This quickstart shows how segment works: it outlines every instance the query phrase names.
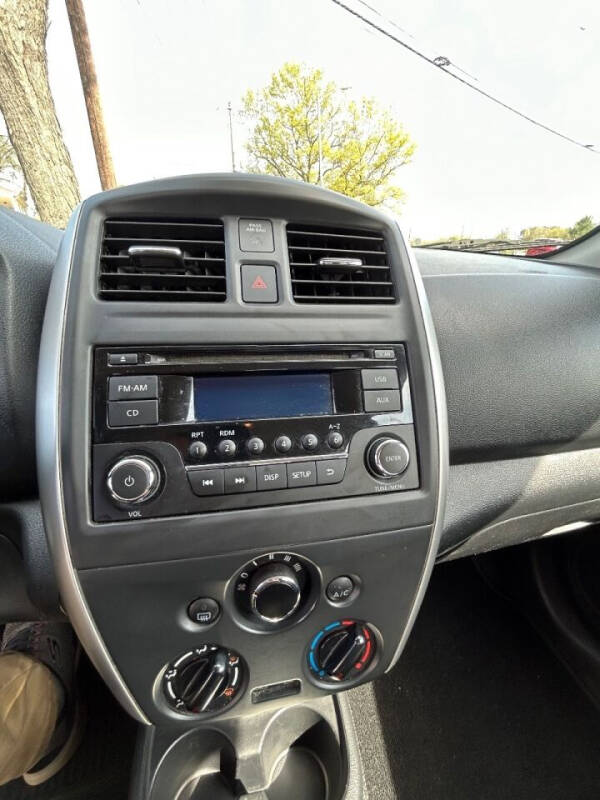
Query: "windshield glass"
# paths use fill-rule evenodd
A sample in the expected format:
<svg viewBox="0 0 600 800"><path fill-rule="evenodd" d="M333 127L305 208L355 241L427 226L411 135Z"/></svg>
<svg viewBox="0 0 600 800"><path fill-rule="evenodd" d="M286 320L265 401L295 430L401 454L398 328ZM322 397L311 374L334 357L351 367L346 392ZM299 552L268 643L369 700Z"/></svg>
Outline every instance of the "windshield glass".
<svg viewBox="0 0 600 800"><path fill-rule="evenodd" d="M431 0L402 4L389 0L285 0L1 0L0 11L0 202L62 227L79 199L105 188L177 174L224 171L260 172L316 183L398 214L413 244L543 254L588 232L600 221L600 121L596 101L600 75L600 7L586 0L551 5L537 0L510 0L495 8L465 0L449 4Z"/></svg>

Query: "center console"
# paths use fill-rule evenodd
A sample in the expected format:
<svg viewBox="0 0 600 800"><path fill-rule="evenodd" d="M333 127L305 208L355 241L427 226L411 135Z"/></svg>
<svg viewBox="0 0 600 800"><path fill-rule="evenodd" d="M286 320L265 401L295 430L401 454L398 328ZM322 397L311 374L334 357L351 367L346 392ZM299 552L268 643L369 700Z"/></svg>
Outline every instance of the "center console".
<svg viewBox="0 0 600 800"><path fill-rule="evenodd" d="M83 203L68 227L54 273L43 334L38 385L38 449L40 490L47 533L65 607L88 654L121 704L145 727L132 797L191 797L350 798L352 734L337 693L378 677L398 660L419 607L435 557L444 498L447 452L443 387L435 340L420 280L396 223L381 213L314 186L256 176L218 175L164 180L98 195Z"/></svg>

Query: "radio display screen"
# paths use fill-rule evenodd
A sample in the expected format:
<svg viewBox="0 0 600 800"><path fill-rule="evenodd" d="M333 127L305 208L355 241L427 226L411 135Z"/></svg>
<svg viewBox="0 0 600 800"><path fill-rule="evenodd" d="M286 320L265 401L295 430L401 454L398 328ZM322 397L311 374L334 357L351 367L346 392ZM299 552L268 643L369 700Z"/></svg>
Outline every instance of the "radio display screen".
<svg viewBox="0 0 600 800"><path fill-rule="evenodd" d="M194 409L196 422L211 422L233 420L247 420L326 415L333 413L332 387L330 373L296 373L198 377L194 377Z"/></svg>

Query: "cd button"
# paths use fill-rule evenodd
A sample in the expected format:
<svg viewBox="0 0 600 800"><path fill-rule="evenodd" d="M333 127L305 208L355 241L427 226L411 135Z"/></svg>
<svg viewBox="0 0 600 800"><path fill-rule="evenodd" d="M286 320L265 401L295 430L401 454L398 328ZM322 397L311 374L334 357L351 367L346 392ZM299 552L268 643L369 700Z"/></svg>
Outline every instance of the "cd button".
<svg viewBox="0 0 600 800"><path fill-rule="evenodd" d="M237 449L237 445L233 440L229 439L221 440L217 446L217 450L218 454L224 457L231 458L236 454Z"/></svg>
<svg viewBox="0 0 600 800"><path fill-rule="evenodd" d="M142 400L140 401L121 401L108 403L108 421L110 427L125 427L158 424L158 400Z"/></svg>
<svg viewBox="0 0 600 800"><path fill-rule="evenodd" d="M288 485L287 474L285 465L261 465L256 467L257 483L257 487L258 491L264 491L280 489L285 489Z"/></svg>
<svg viewBox="0 0 600 800"><path fill-rule="evenodd" d="M224 490L224 478L222 469L205 469L201 470L192 470L188 471L188 478L194 493L199 496L222 495Z"/></svg>
<svg viewBox="0 0 600 800"><path fill-rule="evenodd" d="M288 487L293 488L314 485L316 484L316 469L314 461L305 461L287 465Z"/></svg>
<svg viewBox="0 0 600 800"><path fill-rule="evenodd" d="M256 472L254 467L241 467L239 468L229 468L224 471L224 484L225 494L229 494L256 491Z"/></svg>

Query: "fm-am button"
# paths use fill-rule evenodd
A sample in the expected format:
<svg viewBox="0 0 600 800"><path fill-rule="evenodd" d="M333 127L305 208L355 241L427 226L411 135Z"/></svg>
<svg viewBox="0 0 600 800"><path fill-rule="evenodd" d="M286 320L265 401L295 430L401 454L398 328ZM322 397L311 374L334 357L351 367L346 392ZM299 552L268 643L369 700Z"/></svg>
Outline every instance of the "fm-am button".
<svg viewBox="0 0 600 800"><path fill-rule="evenodd" d="M156 399L158 396L158 376L136 376L134 377L111 377L109 380L109 401L137 399Z"/></svg>

